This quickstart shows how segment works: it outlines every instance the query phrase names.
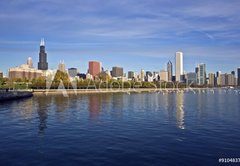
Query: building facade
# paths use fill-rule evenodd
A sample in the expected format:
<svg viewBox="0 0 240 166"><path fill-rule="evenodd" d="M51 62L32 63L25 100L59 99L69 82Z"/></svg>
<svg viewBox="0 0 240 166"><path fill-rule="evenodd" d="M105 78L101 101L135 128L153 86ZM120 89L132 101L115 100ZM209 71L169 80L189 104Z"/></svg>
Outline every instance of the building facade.
<svg viewBox="0 0 240 166"><path fill-rule="evenodd" d="M59 71L66 73L66 70L64 62L63 61L59 63L58 68Z"/></svg>
<svg viewBox="0 0 240 166"><path fill-rule="evenodd" d="M236 84L236 82L235 75L231 74L227 74L227 85L230 86L235 86Z"/></svg>
<svg viewBox="0 0 240 166"><path fill-rule="evenodd" d="M168 82L169 81L168 76L168 72L163 70L161 70L160 73L160 81L164 81Z"/></svg>
<svg viewBox="0 0 240 166"><path fill-rule="evenodd" d="M69 68L68 71L69 76L72 77L76 77L78 73L78 72L77 68Z"/></svg>
<svg viewBox="0 0 240 166"><path fill-rule="evenodd" d="M194 72L190 72L186 74L186 79L185 77L186 81L186 84L189 85L196 85L197 81L197 74Z"/></svg>
<svg viewBox="0 0 240 166"><path fill-rule="evenodd" d="M208 85L213 86L217 85L216 84L216 83L215 80L216 82L215 75L214 73L209 73L208 76Z"/></svg>
<svg viewBox="0 0 240 166"><path fill-rule="evenodd" d="M95 61L89 61L89 71L88 69L89 74L91 74L94 79L101 71L101 62Z"/></svg>
<svg viewBox="0 0 240 166"><path fill-rule="evenodd" d="M206 65L204 64L199 64L198 67L198 71L197 75L198 85L205 85L206 83Z"/></svg>
<svg viewBox="0 0 240 166"><path fill-rule="evenodd" d="M145 71L142 69L141 68L140 75L140 81L145 81Z"/></svg>
<svg viewBox="0 0 240 166"><path fill-rule="evenodd" d="M10 80L19 79L24 79L29 80L36 79L43 76L43 74L42 70L38 70L30 67L29 64L23 64L18 67L12 68L9 69L9 78Z"/></svg>
<svg viewBox="0 0 240 166"><path fill-rule="evenodd" d="M219 79L219 85L222 86L227 86L228 82L227 84L227 74L220 74Z"/></svg>
<svg viewBox="0 0 240 166"><path fill-rule="evenodd" d="M112 67L112 77L123 77L124 76L123 69L122 67Z"/></svg>
<svg viewBox="0 0 240 166"><path fill-rule="evenodd" d="M175 78L177 82L182 82L181 77L183 74L183 53L181 52L176 52L176 55L175 60L176 58L175 72L176 78Z"/></svg>
<svg viewBox="0 0 240 166"><path fill-rule="evenodd" d="M33 62L31 57L29 57L27 61L27 66L28 64L29 68L33 68Z"/></svg>
<svg viewBox="0 0 240 166"><path fill-rule="evenodd" d="M135 78L135 73L132 71L128 71L128 79L132 80L133 79Z"/></svg>
<svg viewBox="0 0 240 166"><path fill-rule="evenodd" d="M240 68L238 68L237 71L237 85L240 86Z"/></svg>
<svg viewBox="0 0 240 166"><path fill-rule="evenodd" d="M47 54L45 51L45 46L44 39L41 39L40 46L39 58L38 67L39 70L48 70Z"/></svg>
<svg viewBox="0 0 240 166"><path fill-rule="evenodd" d="M172 75L173 77L172 70L172 63L170 60L167 64L168 80L170 83L172 80Z"/></svg>
<svg viewBox="0 0 240 166"><path fill-rule="evenodd" d="M146 76L145 81L149 82L153 82L153 73L150 71L146 71Z"/></svg>

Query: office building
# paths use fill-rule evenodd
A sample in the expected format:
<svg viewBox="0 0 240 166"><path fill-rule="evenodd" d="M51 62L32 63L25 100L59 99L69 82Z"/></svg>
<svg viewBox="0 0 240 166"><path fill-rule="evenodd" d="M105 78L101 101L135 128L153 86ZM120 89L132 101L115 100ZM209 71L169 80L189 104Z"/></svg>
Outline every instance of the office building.
<svg viewBox="0 0 240 166"><path fill-rule="evenodd" d="M237 85L240 86L240 68L238 68L237 71Z"/></svg>
<svg viewBox="0 0 240 166"><path fill-rule="evenodd" d="M48 70L47 55L45 51L45 46L44 39L41 39L40 46L39 58L38 67L39 70Z"/></svg>
<svg viewBox="0 0 240 166"><path fill-rule="evenodd" d="M95 80L95 76L96 78L101 71L101 67L102 69L101 64L101 62L95 61L90 61L89 64L89 70L88 71L91 76L92 74L92 76Z"/></svg>
<svg viewBox="0 0 240 166"><path fill-rule="evenodd" d="M146 77L145 81L149 82L153 82L153 73L149 71L146 72Z"/></svg>
<svg viewBox="0 0 240 166"><path fill-rule="evenodd" d="M29 68L33 68L33 62L31 57L29 57L27 61L27 66L28 64Z"/></svg>
<svg viewBox="0 0 240 166"><path fill-rule="evenodd" d="M199 64L198 67L198 71L197 75L198 85L202 85L206 84L206 65L204 64Z"/></svg>
<svg viewBox="0 0 240 166"><path fill-rule="evenodd" d="M63 61L60 61L59 65L58 66L58 70L62 72L66 73L65 65Z"/></svg>
<svg viewBox="0 0 240 166"><path fill-rule="evenodd" d="M145 81L145 71L142 69L141 68L140 75L140 81Z"/></svg>
<svg viewBox="0 0 240 166"><path fill-rule="evenodd" d="M9 72L9 78L10 80L17 79L24 79L29 80L36 79L43 76L43 72L41 70L33 69L35 68L30 68L29 64L23 64L18 67L12 68L10 68L8 72Z"/></svg>
<svg viewBox="0 0 240 166"><path fill-rule="evenodd" d="M170 60L167 64L168 80L169 82L172 81L172 75L173 77L172 70L172 63Z"/></svg>
<svg viewBox="0 0 240 166"><path fill-rule="evenodd" d="M196 85L197 83L197 74L194 72L190 72L186 74L186 79L185 77L186 81L186 84L189 85Z"/></svg>
<svg viewBox="0 0 240 166"><path fill-rule="evenodd" d="M217 85L216 84L216 83L215 80L216 82L215 75L214 73L209 73L208 76L208 85L213 86Z"/></svg>
<svg viewBox="0 0 240 166"><path fill-rule="evenodd" d="M175 58L176 62L175 68L176 80L178 82L182 82L181 77L183 74L183 53L181 52L176 52L176 60Z"/></svg>
<svg viewBox="0 0 240 166"><path fill-rule="evenodd" d="M0 72L0 78L4 77L3 76L3 72L1 70Z"/></svg>
<svg viewBox="0 0 240 166"><path fill-rule="evenodd" d="M235 86L236 84L236 80L234 75L232 74L227 74L227 85L230 86Z"/></svg>
<svg viewBox="0 0 240 166"><path fill-rule="evenodd" d="M222 86L227 86L228 85L227 80L227 74L220 74L219 77L219 85Z"/></svg>
<svg viewBox="0 0 240 166"><path fill-rule="evenodd" d="M123 69L122 67L112 67L112 77L117 77L115 78L122 77L124 76Z"/></svg>
<svg viewBox="0 0 240 166"><path fill-rule="evenodd" d="M153 71L153 81L159 81L160 79L160 73L155 71L154 73Z"/></svg>
<svg viewBox="0 0 240 166"><path fill-rule="evenodd" d="M164 70L161 70L160 73L160 81L164 81L168 82L169 81L168 76L168 72Z"/></svg>
<svg viewBox="0 0 240 166"><path fill-rule="evenodd" d="M69 68L68 71L69 76L72 77L72 78L77 76L78 72L77 68Z"/></svg>
<svg viewBox="0 0 240 166"><path fill-rule="evenodd" d="M133 71L128 71L128 79L130 79L131 80L135 78L135 75Z"/></svg>
<svg viewBox="0 0 240 166"><path fill-rule="evenodd" d="M221 71L217 71L216 73L215 80L216 85L220 86L221 82L220 84L221 80L220 79Z"/></svg>

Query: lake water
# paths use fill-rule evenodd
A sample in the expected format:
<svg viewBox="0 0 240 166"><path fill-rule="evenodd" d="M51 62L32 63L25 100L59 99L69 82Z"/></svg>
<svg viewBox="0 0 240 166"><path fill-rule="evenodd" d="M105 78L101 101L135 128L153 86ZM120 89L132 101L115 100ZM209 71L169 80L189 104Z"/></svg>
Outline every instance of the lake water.
<svg viewBox="0 0 240 166"><path fill-rule="evenodd" d="M214 93L210 91L204 91L165 94L161 93L131 93L130 95L125 93L105 94L73 95L67 98L60 95L43 96L39 95L29 99L4 102L0 103L0 165L97 165L135 165L139 166L144 165L162 165L169 166L174 165L178 166L185 165L219 165L218 160L220 158L240 157L240 96L238 92L233 91L215 90Z"/></svg>

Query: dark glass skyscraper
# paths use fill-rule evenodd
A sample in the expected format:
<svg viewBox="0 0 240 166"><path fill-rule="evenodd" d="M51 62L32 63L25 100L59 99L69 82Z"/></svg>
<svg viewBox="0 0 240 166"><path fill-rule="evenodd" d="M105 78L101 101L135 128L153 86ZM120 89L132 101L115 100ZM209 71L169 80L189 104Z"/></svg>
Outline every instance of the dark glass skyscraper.
<svg viewBox="0 0 240 166"><path fill-rule="evenodd" d="M45 48L44 39L41 39L40 47L39 58L38 69L41 70L48 70L47 55L45 51Z"/></svg>
<svg viewBox="0 0 240 166"><path fill-rule="evenodd" d="M240 68L237 69L238 79L237 77L238 82L238 86L240 86Z"/></svg>
<svg viewBox="0 0 240 166"><path fill-rule="evenodd" d="M172 81L172 74L173 76L172 71L172 64L170 60L167 64L168 80L168 81Z"/></svg>

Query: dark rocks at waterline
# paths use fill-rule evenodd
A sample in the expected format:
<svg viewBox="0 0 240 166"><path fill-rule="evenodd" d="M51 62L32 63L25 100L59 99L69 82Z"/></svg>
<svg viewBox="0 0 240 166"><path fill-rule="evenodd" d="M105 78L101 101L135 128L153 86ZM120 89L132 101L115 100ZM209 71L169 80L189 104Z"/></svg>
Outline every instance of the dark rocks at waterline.
<svg viewBox="0 0 240 166"><path fill-rule="evenodd" d="M0 90L0 101L12 100L25 98L32 97L33 95L33 93L29 91L12 91L4 90Z"/></svg>

